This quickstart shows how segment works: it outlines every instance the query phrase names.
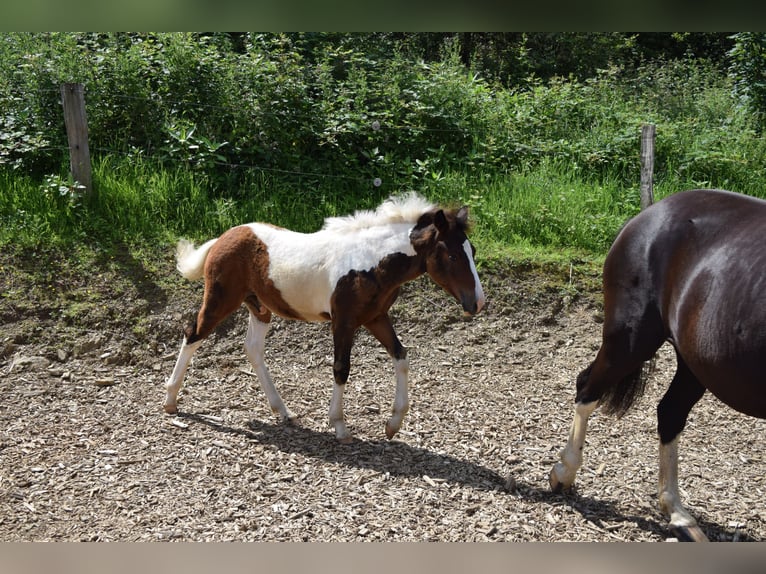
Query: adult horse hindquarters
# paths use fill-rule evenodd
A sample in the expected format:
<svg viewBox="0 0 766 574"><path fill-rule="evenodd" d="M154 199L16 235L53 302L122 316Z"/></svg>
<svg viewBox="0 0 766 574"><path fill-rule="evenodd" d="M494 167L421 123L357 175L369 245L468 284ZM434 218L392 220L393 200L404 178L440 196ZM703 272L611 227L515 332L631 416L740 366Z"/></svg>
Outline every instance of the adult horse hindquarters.
<svg viewBox="0 0 766 574"><path fill-rule="evenodd" d="M766 231L766 201L722 190L692 190L671 195L637 215L620 232L607 256L603 269L604 317L602 345L593 363L577 376L575 415L567 444L549 477L553 490L570 488L580 467L588 417L601 404L608 413L623 415L643 390L643 366L667 339L676 350L677 372L657 408L659 443L659 504L669 516L669 528L681 539L706 540L705 536L681 503L678 488L678 441L692 407L708 389L724 403L745 414L766 419L766 251L762 246Z"/></svg>
<svg viewBox="0 0 766 574"><path fill-rule="evenodd" d="M440 208L413 194L387 200L375 212L361 211L352 216L328 219L321 230L306 235L260 222L236 227L196 249L183 239L178 246L178 269L187 279L205 279L204 299L195 322L186 328L179 356L166 387L165 412L177 412L177 396L192 355L219 323L244 303L250 312L245 349L273 411L286 421L296 417L284 404L271 379L264 361L265 338L272 312L284 318L308 321L331 321L334 346L334 387L328 416L340 442L352 440L344 421L342 395L349 376L351 350L355 331L362 325L383 345L394 361L396 392L391 419L386 422L386 434L389 439L397 433L408 410L408 363L405 350L395 333L388 312L399 293L401 285L425 273L460 302L466 314L476 314L486 301L474 262L474 250L466 235L468 228L468 208L452 210Z"/></svg>

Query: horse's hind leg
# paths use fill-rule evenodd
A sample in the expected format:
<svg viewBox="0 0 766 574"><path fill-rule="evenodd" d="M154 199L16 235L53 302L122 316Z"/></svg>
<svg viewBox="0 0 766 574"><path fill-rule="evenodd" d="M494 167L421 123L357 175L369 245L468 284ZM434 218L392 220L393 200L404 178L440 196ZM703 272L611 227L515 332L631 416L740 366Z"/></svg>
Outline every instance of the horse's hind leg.
<svg viewBox="0 0 766 574"><path fill-rule="evenodd" d="M552 491L557 492L571 488L574 483L577 472L582 464L585 439L588 419L598 405L597 400L589 403L576 403L574 419L570 429L568 441L565 447L560 453L560 462L555 464L550 473L549 480Z"/></svg>
<svg viewBox="0 0 766 574"><path fill-rule="evenodd" d="M578 375L576 384L575 413L567 444L560 454L560 461L552 468L549 478L551 489L556 492L571 488L583 459L582 454L589 417L602 402L608 411L621 416L642 391L644 363L652 358L664 341L661 323L655 314L647 311L633 321L629 321L607 306L602 345L594 362Z"/></svg>
<svg viewBox="0 0 766 574"><path fill-rule="evenodd" d="M265 362L265 338L269 328L271 314L266 308L258 308L248 301L249 317L248 328L245 343L245 352L254 369L259 381L261 388L265 394L272 411L279 416L282 422L288 422L298 417L286 407L273 382Z"/></svg>
<svg viewBox="0 0 766 574"><path fill-rule="evenodd" d="M601 403L601 399L611 386L623 386L626 393L632 393L641 384L640 380L644 363L651 355L627 361L623 358L615 363L610 357L609 345L604 343L595 361L578 376L574 419L571 426L567 444L560 454L560 462L553 466L549 478L551 489L555 492L570 489L575 481L576 474L582 464L585 439L588 418ZM661 345L659 343L651 354Z"/></svg>
<svg viewBox="0 0 766 574"><path fill-rule="evenodd" d="M682 505L678 488L678 442L690 411L706 390L691 372L681 357L677 354L677 370L669 388L657 407L659 442L659 506L669 517L669 528L680 540L695 541L706 541L707 537L703 534L696 521Z"/></svg>

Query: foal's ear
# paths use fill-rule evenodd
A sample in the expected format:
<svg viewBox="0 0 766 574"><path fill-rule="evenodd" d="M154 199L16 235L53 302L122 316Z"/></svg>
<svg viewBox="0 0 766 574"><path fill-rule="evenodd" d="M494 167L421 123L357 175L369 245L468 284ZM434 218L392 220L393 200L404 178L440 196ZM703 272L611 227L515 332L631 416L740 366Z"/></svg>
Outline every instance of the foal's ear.
<svg viewBox="0 0 766 574"><path fill-rule="evenodd" d="M435 228L436 226L435 222L436 212L427 212L420 216L415 227L410 231L410 240L416 251L421 252L432 247L435 243L437 233ZM440 210L441 215L444 219L444 213Z"/></svg>
<svg viewBox="0 0 766 574"><path fill-rule="evenodd" d="M449 224L443 210L439 208L439 210L435 212L434 217L433 223L439 233L444 234L448 233L449 229Z"/></svg>
<svg viewBox="0 0 766 574"><path fill-rule="evenodd" d="M464 227L468 227L468 219L469 215L468 210L468 206L462 206L458 211L456 215L457 221Z"/></svg>

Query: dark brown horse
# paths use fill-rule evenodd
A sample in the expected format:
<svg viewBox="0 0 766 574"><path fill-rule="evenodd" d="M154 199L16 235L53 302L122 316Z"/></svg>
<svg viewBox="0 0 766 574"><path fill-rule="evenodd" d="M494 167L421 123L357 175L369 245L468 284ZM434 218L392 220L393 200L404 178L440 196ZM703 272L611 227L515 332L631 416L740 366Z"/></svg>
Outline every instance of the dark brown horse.
<svg viewBox="0 0 766 574"><path fill-rule="evenodd" d="M669 516L669 528L682 540L706 540L705 535L682 505L678 489L678 441L692 407L707 390L739 412L766 419L766 207L766 201L722 190L694 190L674 194L651 206L626 224L606 257L603 272L604 316L602 345L593 363L577 376L575 414L567 444L549 477L553 490L570 488L580 467L588 417L601 404L606 412L622 416L644 389L643 366L666 340L676 349L677 372L657 408L659 443L659 505Z"/></svg>
<svg viewBox="0 0 766 574"><path fill-rule="evenodd" d="M165 412L177 412L177 396L192 355L219 323L243 304L250 310L245 350L273 411L285 422L296 417L287 409L273 383L264 361L265 339L272 313L285 318L307 321L331 321L334 346L334 386L328 417L339 441L348 443L352 438L345 425L342 398L350 370L350 356L355 331L362 325L383 345L393 360L396 380L396 394L390 419L384 428L389 439L397 433L408 410L408 364L406 353L395 332L387 312L399 295L401 285L425 273L460 302L465 313L476 314L486 301L474 262L474 250L466 235L468 228L468 208L443 209L414 194L389 199L374 211L363 211L347 217L329 218L319 232L303 234L260 222L237 226L196 249L186 240L179 241L177 257L179 270L187 279L205 279L203 303L193 325L187 327L175 367L166 385Z"/></svg>

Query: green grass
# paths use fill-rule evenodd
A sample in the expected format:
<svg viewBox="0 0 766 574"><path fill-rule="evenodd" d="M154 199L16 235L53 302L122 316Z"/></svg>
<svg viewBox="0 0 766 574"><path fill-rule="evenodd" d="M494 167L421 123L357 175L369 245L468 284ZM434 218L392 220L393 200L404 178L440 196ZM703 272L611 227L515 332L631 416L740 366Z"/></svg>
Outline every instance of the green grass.
<svg viewBox="0 0 766 574"><path fill-rule="evenodd" d="M217 191L204 176L185 169L167 170L139 159L123 160L107 157L93 162L94 192L89 198L71 190L64 179L48 177L43 183L0 171L0 244L27 246L97 244L107 250L116 245L172 245L181 235L198 241L218 235L229 227L251 221L265 221L300 231L317 230L325 217L373 208L389 193L405 190L379 190L375 193L334 182L301 186L261 176L255 177L240 189ZM425 182L416 189L431 200L450 205L469 204L474 224L473 239L480 253L479 261L511 257L543 260L547 257L580 260L602 257L622 225L639 211L639 188L624 188L618 181L606 179L595 183L582 180L576 171L563 164L544 162L529 172L477 177L463 173L451 173ZM657 186L657 197L683 189L683 182L672 180Z"/></svg>
<svg viewBox="0 0 766 574"><path fill-rule="evenodd" d="M528 172L496 176L475 182L460 174L449 176L440 182L432 184L424 191L427 195L443 199L458 198L471 207L475 224L474 241L485 246L490 253L500 254L509 249L531 252L544 250L567 251L596 254L605 252L623 223L640 211L639 189L623 188L618 182L608 180L597 183L586 182L560 164L545 163Z"/></svg>
<svg viewBox="0 0 766 574"><path fill-rule="evenodd" d="M0 172L0 242L11 266L14 260L41 261L44 268L55 269L60 260L67 260L68 269L91 269L84 274L96 275L115 261L126 260L143 274L158 266L172 270L173 247L180 236L200 241L217 235L232 226L249 221L266 221L303 232L317 230L325 217L375 207L391 190L381 190L376 196L364 190L334 186L298 187L263 177L251 181L244 189L228 190L225 199L200 175L180 169L169 171L141 161L118 161L110 157L93 163L95 191L90 199L70 193L64 182L49 179L41 184L29 178L14 178ZM639 211L638 188L624 188L614 181L586 182L560 164L546 163L529 172L478 177L451 172L416 189L431 200L449 205L469 204L473 223L472 240L477 249L479 271L506 278L518 273L544 273L564 288L598 290L604 257L621 226ZM61 314L74 317L90 299L73 295L62 304ZM657 198L690 186L678 180L663 180L654 189Z"/></svg>

